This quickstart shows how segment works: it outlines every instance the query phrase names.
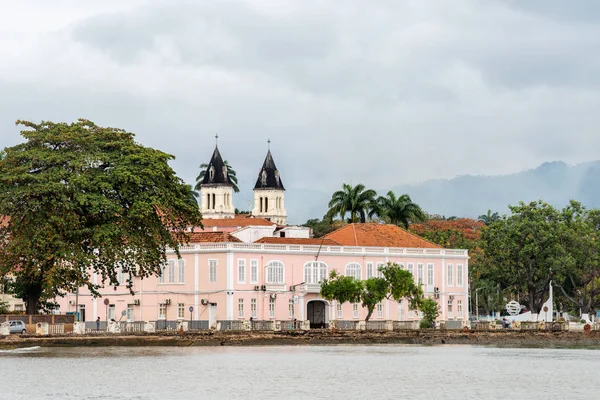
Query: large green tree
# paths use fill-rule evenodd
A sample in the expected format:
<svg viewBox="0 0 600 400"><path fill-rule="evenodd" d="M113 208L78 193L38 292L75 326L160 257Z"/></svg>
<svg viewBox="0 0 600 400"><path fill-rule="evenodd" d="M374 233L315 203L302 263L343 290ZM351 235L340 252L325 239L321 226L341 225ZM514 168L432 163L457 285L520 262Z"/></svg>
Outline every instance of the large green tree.
<svg viewBox="0 0 600 400"><path fill-rule="evenodd" d="M168 164L174 156L135 143L133 134L120 129L99 127L86 119L69 124L65 123L16 121L27 128L21 132L25 142L6 149L6 156L0 163L0 215L5 217L0 229L0 275L12 277L17 294L25 299L28 313L37 313L44 301L85 285L96 295L101 284L118 285L119 270L128 275L128 288L132 285L134 275L144 277L160 273L160 268L166 261L166 248L172 248L178 253L179 244L187 241L186 227L200 224L201 217L198 207L188 203L189 190ZM92 271L100 275L100 283L94 284L91 278Z"/></svg>
<svg viewBox="0 0 600 400"><path fill-rule="evenodd" d="M240 191L238 185L238 181L236 171L229 165L227 160L224 160L223 163L227 168L227 173L228 179L231 184L233 188L234 192L238 193ZM204 178L209 164L204 163L199 166L200 172L196 179L196 184L194 188L196 190L201 190L201 185Z"/></svg>
<svg viewBox="0 0 600 400"><path fill-rule="evenodd" d="M353 186L344 183L342 190L334 192L328 205L329 209L326 216L329 221L332 221L334 217L339 216L342 220L346 218L346 214L349 214L348 222L353 223L362 222L366 222L367 216L371 210L377 207L376 196L376 192L370 189L366 189L364 185L360 184Z"/></svg>
<svg viewBox="0 0 600 400"><path fill-rule="evenodd" d="M584 314L600 308L600 209L588 210L579 202L571 201L569 205L563 209L562 215L565 226L565 238L564 243L567 254L565 265L564 279L556 282L565 298Z"/></svg>
<svg viewBox="0 0 600 400"><path fill-rule="evenodd" d="M509 206L512 214L503 218L487 227L482 233L481 247L484 252L485 267L482 272L482 278L497 282L501 286L521 298L532 312L539 313L548 296L550 280L560 280L565 267L566 253L564 242L564 225L561 220L561 214L553 207L541 201L526 204L522 202L515 206Z"/></svg>
<svg viewBox="0 0 600 400"><path fill-rule="evenodd" d="M377 214L385 221L391 224L400 226L406 229L412 223L423 222L427 220L427 215L421 208L419 205L413 202L408 194L404 194L397 198L393 191L388 191L386 196L380 196L377 200L377 207L371 210L370 216Z"/></svg>
<svg viewBox="0 0 600 400"><path fill-rule="evenodd" d="M337 271L333 270L330 274L329 278L324 279L321 285L320 295L327 300L335 300L342 304L346 302L350 302L354 303L361 302L363 307L367 307L367 315L365 319L367 322L372 315L378 303L386 299L393 299L397 301L404 299L408 299L410 309L418 309L423 299L423 295L422 288L414 283L414 278L411 273L402 269L397 263L389 263L379 269L382 273L382 277L378 277L370 278L364 281L358 280L353 277L340 275Z"/></svg>

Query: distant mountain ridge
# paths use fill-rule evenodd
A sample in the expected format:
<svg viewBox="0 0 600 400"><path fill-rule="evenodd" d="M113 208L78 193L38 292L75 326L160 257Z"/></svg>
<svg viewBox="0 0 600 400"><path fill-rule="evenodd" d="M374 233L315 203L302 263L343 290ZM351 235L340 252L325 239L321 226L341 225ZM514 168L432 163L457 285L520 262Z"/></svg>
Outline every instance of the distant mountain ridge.
<svg viewBox="0 0 600 400"><path fill-rule="evenodd" d="M406 193L428 213L449 216L476 218L490 210L503 214L509 213L508 205L515 205L521 200L527 202L541 199L559 208L564 207L570 199L578 200L588 207L600 207L600 160L574 165L569 165L561 161L547 162L536 168L508 175L486 176L477 176L469 175L446 179L429 180L419 184L396 185L392 187L376 189L379 195L384 195L391 189L398 195ZM290 188L286 192L286 206L289 215L288 222L294 224L301 224L312 218L321 218L327 210L327 205L333 192Z"/></svg>
<svg viewBox="0 0 600 400"><path fill-rule="evenodd" d="M600 207L600 161L587 162L571 166L563 162L556 161L545 163L536 168L508 175L492 176L460 176L452 179L427 181L421 184L396 186L391 189L397 194L406 193L427 212L434 214L475 218L490 209L501 214L508 213L508 205L515 205L521 200L527 202L541 199L561 209L571 199L578 200L588 207Z"/></svg>

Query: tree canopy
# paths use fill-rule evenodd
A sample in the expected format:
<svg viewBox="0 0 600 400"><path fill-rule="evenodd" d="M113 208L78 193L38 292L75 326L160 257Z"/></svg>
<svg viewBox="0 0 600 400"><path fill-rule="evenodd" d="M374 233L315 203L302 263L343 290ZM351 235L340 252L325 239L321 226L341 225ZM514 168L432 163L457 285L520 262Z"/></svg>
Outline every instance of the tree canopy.
<svg viewBox="0 0 600 400"><path fill-rule="evenodd" d="M547 298L549 290L549 284L552 279L559 281L564 273L566 250L563 243L565 226L561 222L561 215L554 207L541 201L526 204L522 202L515 206L509 206L512 214L504 217L489 226L483 231L481 245L485 255L485 265L484 277L493 280L522 298L532 312L539 313L543 304Z"/></svg>
<svg viewBox="0 0 600 400"><path fill-rule="evenodd" d="M166 260L166 248L173 248L179 255L178 244L187 242L186 227L200 224L201 217L198 207L189 202L189 189L168 164L173 156L134 142L134 135L121 129L99 127L90 121L82 119L70 124L65 123L16 121L27 129L20 132L26 142L5 149L7 155L0 162L0 213L4 218L0 231L0 275L13 277L15 295L25 298L28 313L36 313L44 301L85 284L97 296L100 284L118 285L119 270L129 277L127 285L131 289L134 275L144 277L159 273ZM99 274L100 282L93 283L90 272Z"/></svg>
<svg viewBox="0 0 600 400"><path fill-rule="evenodd" d="M328 205L329 209L327 214L327 218L330 222L335 216L339 216L342 220L346 218L346 214L350 213L348 220L349 223L366 222L367 216L370 210L376 207L376 192L371 189L366 189L364 185L360 184L353 186L344 183L342 190L334 192Z"/></svg>
<svg viewBox="0 0 600 400"><path fill-rule="evenodd" d="M320 293L322 297L328 300L335 300L342 304L346 302L356 303L361 302L363 307L366 307L368 312L365 321L369 320L377 304L386 299L393 299L397 301L404 299L408 299L410 309L417 309L421 303L423 298L423 292L421 287L415 284L413 275L409 272L402 269L397 263L388 263L380 268L383 277L375 277L362 281L353 277L340 275L336 270L331 271L329 278L323 280Z"/></svg>
<svg viewBox="0 0 600 400"><path fill-rule="evenodd" d="M393 191L388 191L387 195L378 197L377 202L377 207L370 212L371 216L377 214L385 221L391 224L400 226L406 229L412 223L427 221L427 215L421 208L419 205L413 202L408 194L404 194L398 197L397 198Z"/></svg>

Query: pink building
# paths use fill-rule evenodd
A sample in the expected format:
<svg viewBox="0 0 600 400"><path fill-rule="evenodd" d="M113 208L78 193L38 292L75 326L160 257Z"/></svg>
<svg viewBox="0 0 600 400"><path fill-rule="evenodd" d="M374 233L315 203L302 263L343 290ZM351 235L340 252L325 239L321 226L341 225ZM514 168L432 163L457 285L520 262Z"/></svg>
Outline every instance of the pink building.
<svg viewBox="0 0 600 400"><path fill-rule="evenodd" d="M286 225L285 189L270 150L263 162L254 189L254 206L250 215L237 216L232 202L233 184L228 168L216 146L201 182L202 193L200 207L204 217L203 228L192 228L191 244L181 247L181 260L172 252L161 276L147 279L134 278L133 296L125 286L107 287L100 291L102 298L94 299L85 288L80 289L77 303L73 293L58 299L61 312L75 311L75 304L79 304L82 319L86 321L120 319L131 321L184 320L208 321L204 326L213 326L219 320L308 320L314 328L334 320L363 321L367 313L359 304L335 304L320 298L320 281L333 270L362 279L378 275L378 266L394 261L411 272L427 294L439 302L441 310L440 320L466 320L468 316L468 255L466 250L450 250L442 248L394 225L370 224L349 224L320 239L312 239L309 228ZM410 311L406 302L385 301L376 307L372 320L419 320L418 313ZM94 274L91 279L98 284L100 278ZM127 276L121 276L119 281L124 284Z"/></svg>
<svg viewBox="0 0 600 400"><path fill-rule="evenodd" d="M97 318L136 321L174 320L178 319L207 321L211 327L219 320L296 320L309 320L314 328L322 326L332 320L364 321L367 311L359 304L335 304L320 298L320 280L334 269L343 274L365 279L378 274L377 267L389 261L395 262L412 272L416 282L422 283L425 293L438 301L442 310L439 320L466 320L468 316L468 255L466 250L449 250L440 247L393 225L369 224L349 224L321 239L277 237L265 237L253 243L245 243L228 232L193 232L191 243L181 248L182 259L170 256L162 276L143 279L135 278L133 295L123 286L105 288L101 293L103 298L93 299L85 288L79 289L79 302L83 320L92 321ZM410 321L419 319L418 313L410 311L405 301L398 303L391 300L386 300L377 306L371 320L391 320ZM75 311L75 294L70 294L59 300L60 312ZM109 305L104 305L104 299L108 299Z"/></svg>

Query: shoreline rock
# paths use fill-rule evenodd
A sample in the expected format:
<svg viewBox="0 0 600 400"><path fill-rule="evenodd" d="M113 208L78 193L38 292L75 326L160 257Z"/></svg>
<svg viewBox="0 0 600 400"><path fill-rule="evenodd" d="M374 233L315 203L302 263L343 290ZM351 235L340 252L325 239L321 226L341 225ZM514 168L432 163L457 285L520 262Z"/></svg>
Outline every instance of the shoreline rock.
<svg viewBox="0 0 600 400"><path fill-rule="evenodd" d="M347 331L314 330L310 331L272 332L221 332L207 331L178 333L174 332L117 334L96 334L78 335L68 334L42 337L40 336L16 335L0 338L0 349L9 349L38 346L47 347L111 346L255 346L306 345L359 345L396 344L419 345L476 345L510 347L581 347L600 346L600 331L593 331L587 334L583 332L510 331L454 331L430 330L382 332L376 331Z"/></svg>

